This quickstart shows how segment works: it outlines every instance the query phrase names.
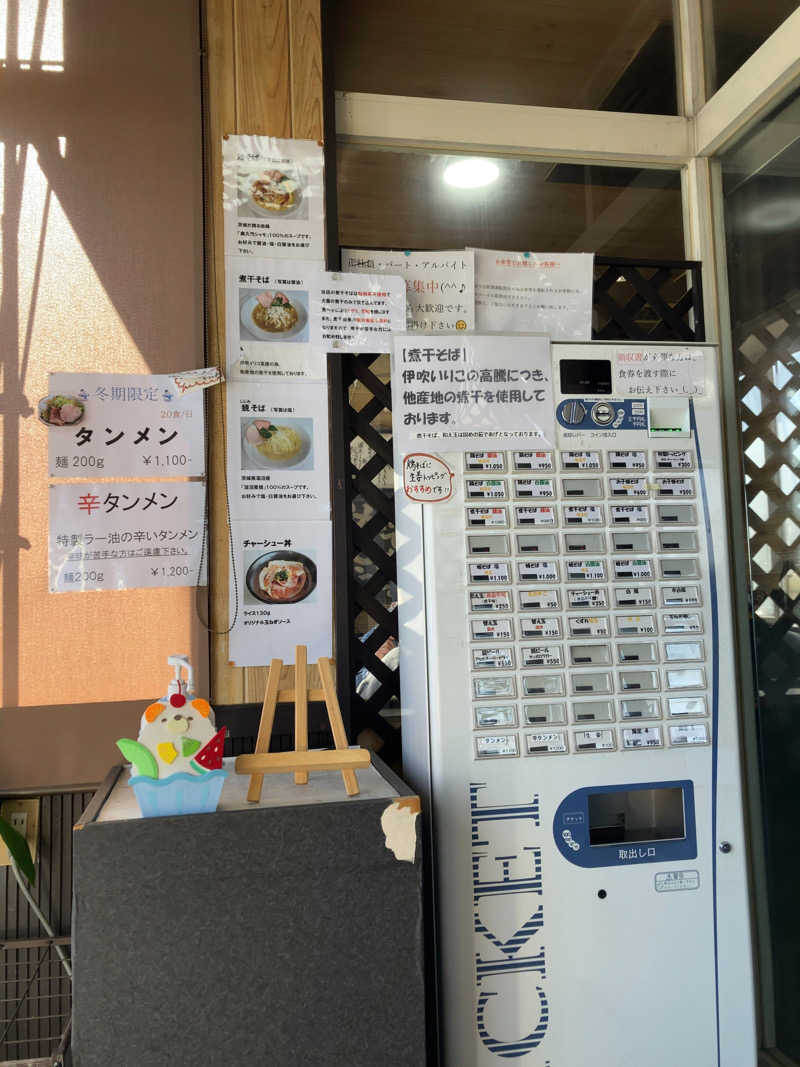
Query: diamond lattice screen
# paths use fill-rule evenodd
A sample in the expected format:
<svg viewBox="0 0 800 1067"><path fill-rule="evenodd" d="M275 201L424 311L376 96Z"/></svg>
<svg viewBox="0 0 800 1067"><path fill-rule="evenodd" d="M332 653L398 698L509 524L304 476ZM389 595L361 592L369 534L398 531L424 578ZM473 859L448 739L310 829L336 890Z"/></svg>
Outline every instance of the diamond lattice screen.
<svg viewBox="0 0 800 1067"><path fill-rule="evenodd" d="M738 369L750 548L755 637L759 650L759 688L766 697L784 698L797 679L800 648L800 560L798 556L798 477L796 472L800 458L800 436L796 433L800 418L800 291L795 291L776 307L737 330Z"/></svg>

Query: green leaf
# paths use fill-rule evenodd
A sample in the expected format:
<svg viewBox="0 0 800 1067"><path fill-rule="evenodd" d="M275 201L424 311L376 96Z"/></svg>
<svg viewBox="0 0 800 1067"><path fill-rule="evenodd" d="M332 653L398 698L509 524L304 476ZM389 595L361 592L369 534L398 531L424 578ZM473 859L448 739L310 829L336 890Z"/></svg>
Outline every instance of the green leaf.
<svg viewBox="0 0 800 1067"><path fill-rule="evenodd" d="M181 745L182 749L181 754L184 757L192 757L202 746L201 742L197 739L184 737L181 741Z"/></svg>
<svg viewBox="0 0 800 1067"><path fill-rule="evenodd" d="M27 842L21 834L4 819L0 817L0 837L6 845L11 856L20 870L32 885L35 884L35 868Z"/></svg>
<svg viewBox="0 0 800 1067"><path fill-rule="evenodd" d="M159 777L157 761L148 748L139 742L131 739L120 739L116 743L124 758L132 764L137 774L157 779Z"/></svg>

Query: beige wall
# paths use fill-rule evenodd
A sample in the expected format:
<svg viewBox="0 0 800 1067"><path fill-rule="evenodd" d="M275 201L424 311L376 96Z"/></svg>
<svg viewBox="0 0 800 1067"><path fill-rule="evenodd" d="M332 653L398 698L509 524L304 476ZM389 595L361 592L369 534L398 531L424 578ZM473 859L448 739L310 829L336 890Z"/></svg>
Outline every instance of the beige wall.
<svg viewBox="0 0 800 1067"><path fill-rule="evenodd" d="M168 675L165 659L170 652L190 652L206 689L208 637L195 618L192 589L50 595L47 588L47 498L46 433L33 414L51 371L159 372L202 365L202 167L199 18L195 0L120 0L116 2L6 4L5 67L0 73L0 125L3 155L0 335L3 365L0 649L3 705L0 715L0 789L97 781L117 756L112 740L137 729L141 704L164 692Z"/></svg>

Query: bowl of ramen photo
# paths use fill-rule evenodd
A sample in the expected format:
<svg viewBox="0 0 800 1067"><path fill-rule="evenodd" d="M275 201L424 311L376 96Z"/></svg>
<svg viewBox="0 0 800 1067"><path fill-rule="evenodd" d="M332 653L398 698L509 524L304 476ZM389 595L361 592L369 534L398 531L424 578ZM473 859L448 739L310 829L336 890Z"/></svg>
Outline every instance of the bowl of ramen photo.
<svg viewBox="0 0 800 1067"><path fill-rule="evenodd" d="M260 340L281 341L299 337L306 329L308 317L306 303L307 297L305 293L276 291L245 291L240 294L240 318L241 324L250 336ZM248 339L240 330L240 339L244 340Z"/></svg>
<svg viewBox="0 0 800 1067"><path fill-rule="evenodd" d="M313 469L312 443L313 421L309 419L287 419L273 420L266 418L245 418L241 420L242 426L242 469L280 469L295 468Z"/></svg>
<svg viewBox="0 0 800 1067"><path fill-rule="evenodd" d="M293 604L303 600L315 589L317 578L316 565L307 555L287 550L279 550L261 555L250 564L246 576L246 584L249 591L256 599L271 604Z"/></svg>
<svg viewBox="0 0 800 1067"><path fill-rule="evenodd" d="M69 395L56 394L39 400L38 407L38 416L40 420L49 426L72 426L81 421L85 412L85 405L80 398Z"/></svg>
<svg viewBox="0 0 800 1067"><path fill-rule="evenodd" d="M246 205L251 212L260 217L290 216L296 215L302 202L302 187L296 174L279 169L266 169L254 174L244 175L244 189L248 198Z"/></svg>

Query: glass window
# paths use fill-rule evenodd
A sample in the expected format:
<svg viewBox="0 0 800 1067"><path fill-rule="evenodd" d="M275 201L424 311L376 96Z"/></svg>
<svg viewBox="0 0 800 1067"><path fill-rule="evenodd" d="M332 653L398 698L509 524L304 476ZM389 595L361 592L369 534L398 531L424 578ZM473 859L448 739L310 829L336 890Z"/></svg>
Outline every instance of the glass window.
<svg viewBox="0 0 800 1067"><path fill-rule="evenodd" d="M533 162L511 158L495 158L498 179L478 188L457 188L444 182L444 170L459 157L446 154L340 146L338 155L338 204L340 245L361 248L458 248L466 245L506 250L599 252L608 257L678 260L685 256L679 171Z"/></svg>
<svg viewBox="0 0 800 1067"><path fill-rule="evenodd" d="M624 0L609 0L601 4L586 0L568 4L555 0L514 0L494 9L474 0L439 0L435 3L411 0L401 5L380 0L340 0L335 6L335 88L339 90L544 106L662 114L676 114L674 35L671 0L642 0L634 5Z"/></svg>
<svg viewBox="0 0 800 1067"><path fill-rule="evenodd" d="M740 0L712 0L710 16L713 20L713 56L709 57L709 93L713 92L727 81L739 68L767 39L798 6L793 0L762 0L758 3L745 3Z"/></svg>
<svg viewBox="0 0 800 1067"><path fill-rule="evenodd" d="M796 838L800 809L800 795L796 787L800 731L800 502L796 488L800 480L800 292L800 96L798 92L722 158L734 351L739 380L743 454L749 522L753 640L757 681L757 717L770 922L777 1048L788 1057L800 1060L800 1018L797 1008L800 920L795 889L800 873L797 850L785 844Z"/></svg>

